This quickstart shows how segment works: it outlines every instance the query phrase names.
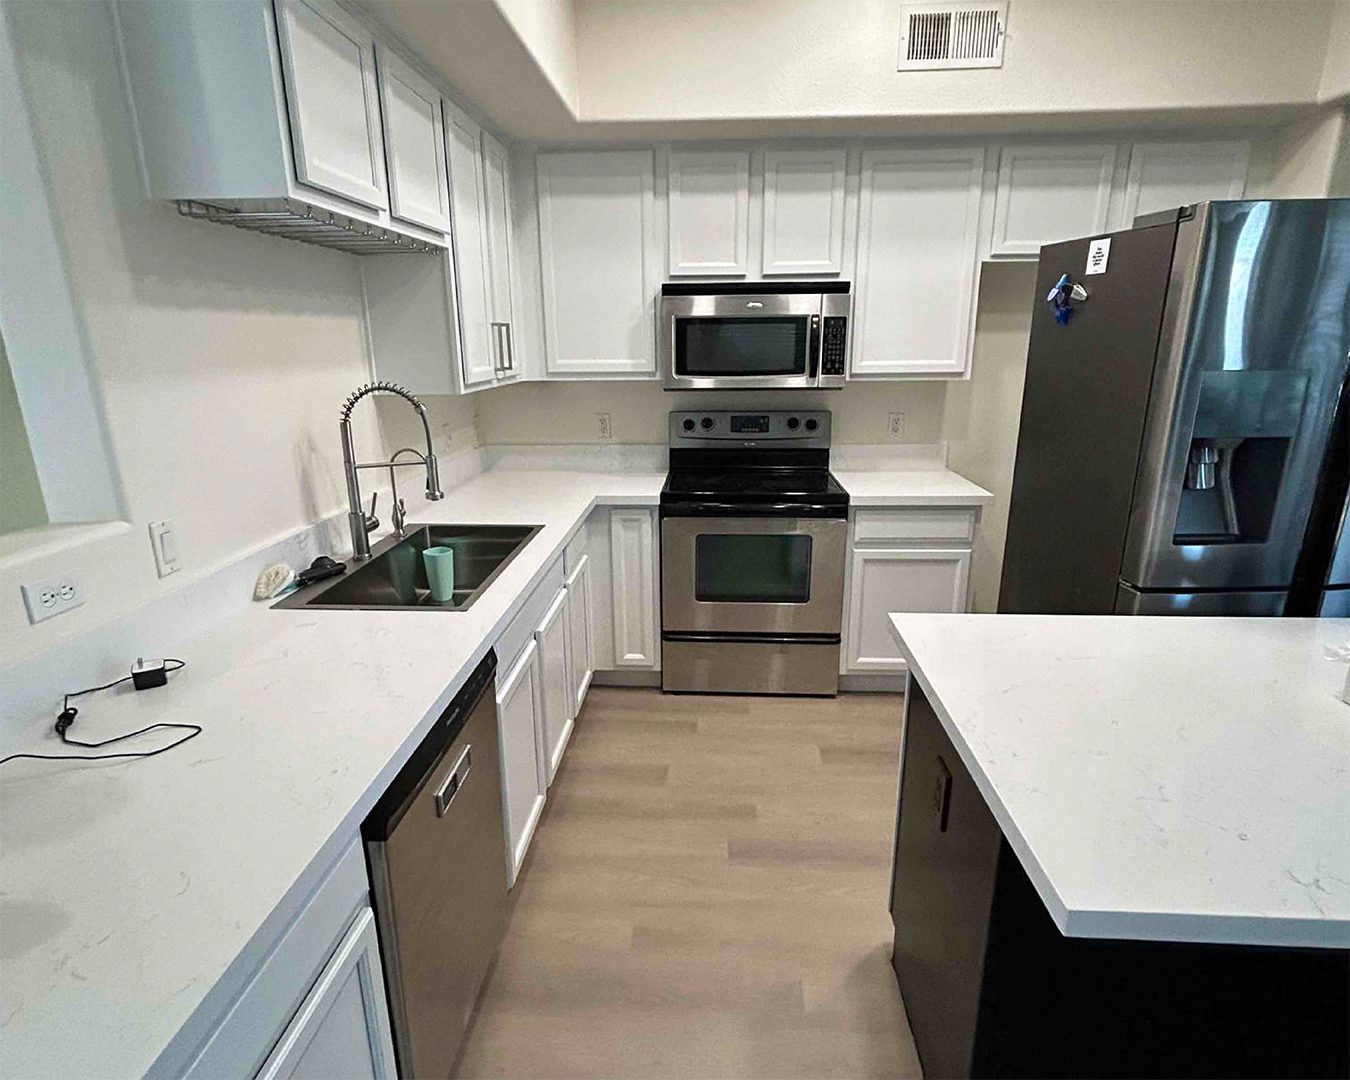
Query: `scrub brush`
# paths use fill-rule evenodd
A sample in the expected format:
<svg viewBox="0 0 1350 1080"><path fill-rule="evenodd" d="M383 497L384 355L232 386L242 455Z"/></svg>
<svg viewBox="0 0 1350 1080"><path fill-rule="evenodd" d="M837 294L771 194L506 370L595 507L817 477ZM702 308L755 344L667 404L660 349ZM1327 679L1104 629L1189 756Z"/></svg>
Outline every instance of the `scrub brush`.
<svg viewBox="0 0 1350 1080"><path fill-rule="evenodd" d="M259 601L275 598L294 584L296 576L294 571L288 564L278 563L268 567L260 573L255 584L254 599Z"/></svg>

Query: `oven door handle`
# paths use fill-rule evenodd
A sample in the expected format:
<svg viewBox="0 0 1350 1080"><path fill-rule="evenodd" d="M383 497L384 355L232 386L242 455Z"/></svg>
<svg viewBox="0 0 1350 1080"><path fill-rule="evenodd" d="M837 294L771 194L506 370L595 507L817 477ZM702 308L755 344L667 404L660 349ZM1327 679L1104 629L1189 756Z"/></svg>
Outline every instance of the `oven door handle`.
<svg viewBox="0 0 1350 1080"><path fill-rule="evenodd" d="M810 318L809 355L809 377L813 382L817 379L820 365L821 341L821 320L819 314L813 314Z"/></svg>

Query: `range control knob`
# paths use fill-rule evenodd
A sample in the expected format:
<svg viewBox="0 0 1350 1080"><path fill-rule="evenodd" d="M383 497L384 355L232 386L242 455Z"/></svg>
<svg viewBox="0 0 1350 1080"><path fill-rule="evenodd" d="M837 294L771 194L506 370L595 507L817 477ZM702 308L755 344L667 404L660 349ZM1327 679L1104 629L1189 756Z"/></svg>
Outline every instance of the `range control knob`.
<svg viewBox="0 0 1350 1080"><path fill-rule="evenodd" d="M705 416L701 419L700 423L703 430L711 430L713 426L714 422L712 418L708 416Z"/></svg>
<svg viewBox="0 0 1350 1080"><path fill-rule="evenodd" d="M685 431L693 431L695 427L695 421L691 418L687 418L682 421L682 426Z"/></svg>
<svg viewBox="0 0 1350 1080"><path fill-rule="evenodd" d="M793 416L788 418L786 425L789 430L797 430L800 425L800 418Z"/></svg>
<svg viewBox="0 0 1350 1080"><path fill-rule="evenodd" d="M813 418L808 418L805 423L805 426L808 431L816 431L819 425L817 420Z"/></svg>

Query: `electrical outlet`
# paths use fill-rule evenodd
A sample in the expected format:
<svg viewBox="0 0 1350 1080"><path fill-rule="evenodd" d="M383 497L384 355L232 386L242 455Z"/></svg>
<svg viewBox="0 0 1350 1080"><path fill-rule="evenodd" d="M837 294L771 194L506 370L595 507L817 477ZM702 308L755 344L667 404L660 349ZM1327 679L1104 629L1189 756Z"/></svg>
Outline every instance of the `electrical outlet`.
<svg viewBox="0 0 1350 1080"><path fill-rule="evenodd" d="M76 578L67 573L44 581L26 584L21 587L30 622L34 624L82 605L84 601L83 589Z"/></svg>
<svg viewBox="0 0 1350 1080"><path fill-rule="evenodd" d="M612 431L611 414L607 412L601 412L596 414L598 425L598 438L604 441L612 440Z"/></svg>
<svg viewBox="0 0 1350 1080"><path fill-rule="evenodd" d="M905 414L902 412L890 412L888 415L888 435L890 440L895 441L903 440L905 427Z"/></svg>
<svg viewBox="0 0 1350 1080"><path fill-rule="evenodd" d="M176 535L171 521L157 521L149 524L149 532L158 575L162 578L177 572L179 567Z"/></svg>

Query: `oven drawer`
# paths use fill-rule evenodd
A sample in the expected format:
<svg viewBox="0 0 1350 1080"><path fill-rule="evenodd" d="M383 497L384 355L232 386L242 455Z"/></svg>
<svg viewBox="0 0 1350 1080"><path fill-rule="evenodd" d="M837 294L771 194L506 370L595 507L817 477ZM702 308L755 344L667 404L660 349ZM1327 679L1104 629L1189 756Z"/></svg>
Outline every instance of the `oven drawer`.
<svg viewBox="0 0 1350 1080"><path fill-rule="evenodd" d="M839 634L842 618L843 583L847 543L847 522L843 519L736 517L673 517L662 520L662 626L665 631L779 634Z"/></svg>
<svg viewBox="0 0 1350 1080"><path fill-rule="evenodd" d="M708 639L670 638L663 640L662 689L668 692L683 692L806 695L835 695L838 689L839 645L837 640L747 638L727 639L713 636Z"/></svg>

